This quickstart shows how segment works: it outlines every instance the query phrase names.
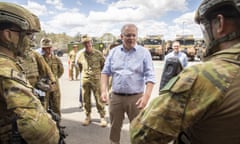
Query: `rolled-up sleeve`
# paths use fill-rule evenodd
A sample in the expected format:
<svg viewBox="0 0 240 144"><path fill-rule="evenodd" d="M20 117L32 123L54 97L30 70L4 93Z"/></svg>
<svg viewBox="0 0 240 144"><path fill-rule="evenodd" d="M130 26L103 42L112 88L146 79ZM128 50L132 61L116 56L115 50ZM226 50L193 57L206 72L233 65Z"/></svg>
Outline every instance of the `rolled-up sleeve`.
<svg viewBox="0 0 240 144"><path fill-rule="evenodd" d="M155 83L156 81L155 77L154 68L151 55L149 51L146 51L144 62L144 71L145 83L150 82Z"/></svg>

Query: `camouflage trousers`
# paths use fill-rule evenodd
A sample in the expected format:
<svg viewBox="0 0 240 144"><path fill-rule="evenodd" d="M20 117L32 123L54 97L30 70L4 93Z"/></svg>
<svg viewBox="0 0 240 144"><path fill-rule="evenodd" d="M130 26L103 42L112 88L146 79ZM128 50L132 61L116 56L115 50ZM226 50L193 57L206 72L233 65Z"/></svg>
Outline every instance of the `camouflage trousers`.
<svg viewBox="0 0 240 144"><path fill-rule="evenodd" d="M58 87L57 90L53 92L48 93L45 99L45 105L46 111L49 107L49 109L53 110L53 112L57 113L61 118L61 109L60 111L61 107L60 108L61 100L61 95L60 90Z"/></svg>
<svg viewBox="0 0 240 144"><path fill-rule="evenodd" d="M82 83L82 91L83 101L83 105L85 112L85 113L87 116L91 114L91 96L92 92L91 94L92 91L96 102L96 106L99 113L101 117L104 117L106 113L105 108L105 104L101 102L100 98L101 94L100 87L100 80L96 79L98 80L83 80Z"/></svg>
<svg viewBox="0 0 240 144"><path fill-rule="evenodd" d="M70 66L69 70L70 74L70 78L71 80L76 79L76 81L79 75L79 68L74 64L76 63L71 63ZM75 74L75 75L74 76L74 74Z"/></svg>

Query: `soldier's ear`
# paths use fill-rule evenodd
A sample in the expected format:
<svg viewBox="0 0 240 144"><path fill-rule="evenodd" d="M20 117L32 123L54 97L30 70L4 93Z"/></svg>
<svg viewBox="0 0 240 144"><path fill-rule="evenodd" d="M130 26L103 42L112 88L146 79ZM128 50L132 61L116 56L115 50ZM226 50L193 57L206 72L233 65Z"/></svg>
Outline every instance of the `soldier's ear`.
<svg viewBox="0 0 240 144"><path fill-rule="evenodd" d="M223 16L224 15L217 15L216 22L217 32L220 33L224 31L225 27L223 26L226 26L226 22L225 24L226 20Z"/></svg>
<svg viewBox="0 0 240 144"><path fill-rule="evenodd" d="M10 40L11 42L12 35L10 30L9 29L5 29L2 31L3 37L3 39L9 42Z"/></svg>

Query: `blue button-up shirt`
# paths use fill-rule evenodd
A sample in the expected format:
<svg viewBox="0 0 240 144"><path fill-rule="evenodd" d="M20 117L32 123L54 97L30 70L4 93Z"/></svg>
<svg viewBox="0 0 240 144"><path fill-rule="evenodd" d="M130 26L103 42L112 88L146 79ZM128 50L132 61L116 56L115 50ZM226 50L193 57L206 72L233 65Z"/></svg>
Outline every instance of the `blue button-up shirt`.
<svg viewBox="0 0 240 144"><path fill-rule="evenodd" d="M165 60L166 60L171 57L178 57L179 60L183 67L183 68L187 66L188 62L188 58L186 54L185 53L180 51L177 53L173 51L171 52L165 56Z"/></svg>
<svg viewBox="0 0 240 144"><path fill-rule="evenodd" d="M149 51L145 48L139 45L137 45L133 48L128 51L126 51L123 47L123 45L119 45L111 50L108 55L106 59L104 67L101 74L105 74L109 76L112 76L112 91L118 93L139 93L144 92L144 87L146 82L150 82L155 83L155 77L153 65L151 55Z"/></svg>

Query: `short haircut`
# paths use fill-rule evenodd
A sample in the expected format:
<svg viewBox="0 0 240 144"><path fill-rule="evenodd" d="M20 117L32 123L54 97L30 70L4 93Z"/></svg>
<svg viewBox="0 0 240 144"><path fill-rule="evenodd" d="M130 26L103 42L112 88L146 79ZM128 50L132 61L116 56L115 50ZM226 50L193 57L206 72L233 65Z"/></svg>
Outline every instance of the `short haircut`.
<svg viewBox="0 0 240 144"><path fill-rule="evenodd" d="M172 45L176 43L178 43L180 46L180 42L176 40L177 41L173 41L172 44Z"/></svg>
<svg viewBox="0 0 240 144"><path fill-rule="evenodd" d="M135 27L138 32L138 29L136 25L134 24L126 24L122 27L121 32L121 34L124 34L126 28L129 27Z"/></svg>

